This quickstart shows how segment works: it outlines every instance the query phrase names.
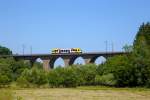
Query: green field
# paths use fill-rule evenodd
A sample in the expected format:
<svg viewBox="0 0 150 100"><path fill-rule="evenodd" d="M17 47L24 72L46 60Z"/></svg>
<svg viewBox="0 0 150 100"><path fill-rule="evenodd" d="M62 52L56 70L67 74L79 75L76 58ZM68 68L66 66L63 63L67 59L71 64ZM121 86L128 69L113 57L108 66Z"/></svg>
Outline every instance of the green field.
<svg viewBox="0 0 150 100"><path fill-rule="evenodd" d="M18 98L18 100L150 100L150 89L140 88L113 88L107 87L90 86L86 87L70 88L48 88L44 89L36 88L28 89L30 88L24 89L13 89L12 91L14 98ZM8 94L7 95L8 97Z"/></svg>

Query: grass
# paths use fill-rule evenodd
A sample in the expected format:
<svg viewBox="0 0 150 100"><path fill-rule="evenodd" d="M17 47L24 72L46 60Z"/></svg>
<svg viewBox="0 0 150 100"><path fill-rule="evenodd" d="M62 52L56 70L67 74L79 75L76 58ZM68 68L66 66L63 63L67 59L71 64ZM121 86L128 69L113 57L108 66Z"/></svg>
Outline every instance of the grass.
<svg viewBox="0 0 150 100"><path fill-rule="evenodd" d="M94 86L82 86L84 87L70 88L45 88L47 89L34 88L18 89L12 90L13 92L14 97L18 98L14 100L150 100L150 89L144 88L116 88L112 87ZM0 99L1 100L12 100L10 99Z"/></svg>
<svg viewBox="0 0 150 100"><path fill-rule="evenodd" d="M7 89L0 89L0 100L13 100L13 95L11 90Z"/></svg>
<svg viewBox="0 0 150 100"><path fill-rule="evenodd" d="M130 87L122 88L111 87L105 86L79 86L81 87L77 87L77 89L88 90L113 90L118 91L116 90L120 91L122 90L133 91L150 91L150 88L137 87L129 88Z"/></svg>

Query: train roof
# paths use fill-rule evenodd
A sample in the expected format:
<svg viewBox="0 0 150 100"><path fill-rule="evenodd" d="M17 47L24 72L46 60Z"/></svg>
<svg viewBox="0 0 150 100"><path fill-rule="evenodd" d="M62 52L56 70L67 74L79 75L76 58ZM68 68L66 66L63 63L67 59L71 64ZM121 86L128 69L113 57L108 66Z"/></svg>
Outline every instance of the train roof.
<svg viewBox="0 0 150 100"><path fill-rule="evenodd" d="M61 50L65 50L76 49L82 49L80 48L54 48L51 50L59 50L57 49Z"/></svg>

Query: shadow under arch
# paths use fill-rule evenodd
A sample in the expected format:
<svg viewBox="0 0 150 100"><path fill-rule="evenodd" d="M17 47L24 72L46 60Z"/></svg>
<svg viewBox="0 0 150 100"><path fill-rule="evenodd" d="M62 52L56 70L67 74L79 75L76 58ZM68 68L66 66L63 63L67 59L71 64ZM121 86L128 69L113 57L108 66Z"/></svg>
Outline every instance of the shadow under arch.
<svg viewBox="0 0 150 100"><path fill-rule="evenodd" d="M62 57L57 57L59 58L55 58L52 63L51 61L50 64L52 65L49 65L53 68L60 67L64 67L65 65L64 61Z"/></svg>
<svg viewBox="0 0 150 100"><path fill-rule="evenodd" d="M106 57L102 56L96 56L98 57L94 57L91 61L91 63L95 63L94 64L98 65L102 64L106 62Z"/></svg>

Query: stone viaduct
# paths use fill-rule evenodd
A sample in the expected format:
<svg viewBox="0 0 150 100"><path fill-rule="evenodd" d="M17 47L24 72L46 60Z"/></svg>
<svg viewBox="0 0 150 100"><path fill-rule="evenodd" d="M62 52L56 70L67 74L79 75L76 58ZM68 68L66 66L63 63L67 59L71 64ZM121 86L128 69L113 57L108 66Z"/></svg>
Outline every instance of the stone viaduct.
<svg viewBox="0 0 150 100"><path fill-rule="evenodd" d="M97 58L102 56L107 59L109 57L111 57L117 55L122 55L127 53L123 52L91 52L89 53L83 53L77 54L79 53L62 54L34 54L18 55L10 55L12 56L5 55L5 57L12 57L16 60L25 60L30 61L31 66L33 65L36 60L36 59L40 58L43 62L43 69L46 70L53 69L55 61L60 57L64 60L65 67L66 66L68 66L73 64L75 60L79 57L82 57L84 59L85 63L85 64L94 63ZM0 57L2 57L1 55Z"/></svg>

